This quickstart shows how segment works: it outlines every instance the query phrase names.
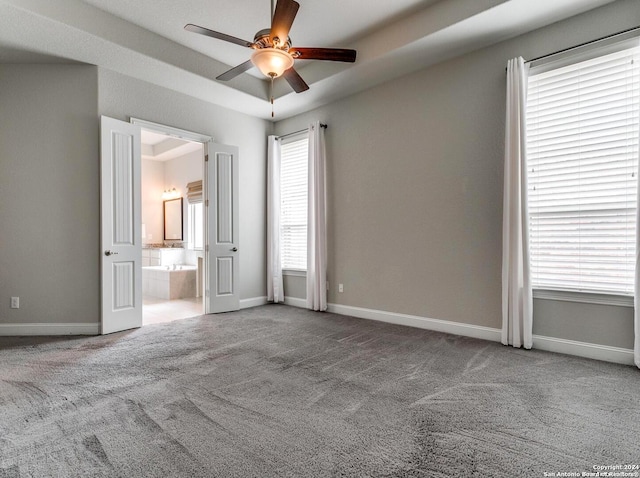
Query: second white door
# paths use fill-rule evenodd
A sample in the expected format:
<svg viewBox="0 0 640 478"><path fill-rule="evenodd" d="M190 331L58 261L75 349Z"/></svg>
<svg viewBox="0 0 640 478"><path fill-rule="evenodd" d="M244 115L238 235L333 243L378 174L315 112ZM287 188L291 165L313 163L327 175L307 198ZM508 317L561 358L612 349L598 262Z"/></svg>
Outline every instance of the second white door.
<svg viewBox="0 0 640 478"><path fill-rule="evenodd" d="M238 147L209 143L207 147L207 189L209 198L207 212L208 276L207 313L218 313L239 310L239 210L238 206L239 196L239 170Z"/></svg>
<svg viewBox="0 0 640 478"><path fill-rule="evenodd" d="M139 327L142 323L141 236L141 211L140 207L141 163L140 130L139 126L102 116L101 121L101 235L102 301L101 333L106 334Z"/></svg>

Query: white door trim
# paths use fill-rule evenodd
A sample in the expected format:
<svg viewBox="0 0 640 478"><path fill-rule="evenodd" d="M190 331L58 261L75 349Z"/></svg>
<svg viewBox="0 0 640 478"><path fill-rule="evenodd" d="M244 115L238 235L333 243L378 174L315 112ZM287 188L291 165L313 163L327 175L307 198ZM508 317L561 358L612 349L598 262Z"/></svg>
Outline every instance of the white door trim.
<svg viewBox="0 0 640 478"><path fill-rule="evenodd" d="M213 141L213 137L206 135L181 129L137 118L130 117L130 123L139 125L143 129L151 130L160 133L175 137L181 139L198 142L205 144Z"/></svg>

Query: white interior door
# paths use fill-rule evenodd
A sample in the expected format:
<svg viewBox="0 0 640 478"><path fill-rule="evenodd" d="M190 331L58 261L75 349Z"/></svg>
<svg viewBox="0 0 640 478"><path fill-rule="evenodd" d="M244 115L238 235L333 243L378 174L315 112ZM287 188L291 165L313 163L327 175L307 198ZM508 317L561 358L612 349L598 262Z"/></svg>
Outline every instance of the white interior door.
<svg viewBox="0 0 640 478"><path fill-rule="evenodd" d="M206 152L208 159L206 164L208 205L207 210L208 267L207 313L214 313L234 311L239 309L239 176L238 147L208 143Z"/></svg>
<svg viewBox="0 0 640 478"><path fill-rule="evenodd" d="M102 318L101 333L106 334L142 326L141 227L141 147L140 126L101 116L101 254L102 284Z"/></svg>

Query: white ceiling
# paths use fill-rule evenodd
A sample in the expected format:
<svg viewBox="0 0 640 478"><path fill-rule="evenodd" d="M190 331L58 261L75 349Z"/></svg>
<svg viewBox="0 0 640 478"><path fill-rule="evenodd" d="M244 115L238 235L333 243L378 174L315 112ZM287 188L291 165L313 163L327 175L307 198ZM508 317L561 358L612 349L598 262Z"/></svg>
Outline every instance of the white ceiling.
<svg viewBox="0 0 640 478"><path fill-rule="evenodd" d="M226 64L233 66L246 61L251 54L251 50L185 31L184 24L192 23L246 40L253 41L255 33L270 26L270 0L236 1L186 0L177 2L173 0L138 0L134 2L127 0L81 0L84 2ZM290 32L293 44L299 46L339 47L370 32L378 27L435 3L440 0L403 0L383 1L361 0L330 0L316 1L302 0L300 9Z"/></svg>
<svg viewBox="0 0 640 478"><path fill-rule="evenodd" d="M270 119L267 82L257 75L242 75L229 82L215 81L216 76L250 57L251 49L184 31L184 24L193 23L251 41L256 31L269 26L270 0L57 0L0 0L0 62L18 62L22 51L26 61L51 57L96 65L258 117ZM296 67L311 89L301 94L294 94L284 80L276 80L276 120L297 114L458 55L475 50L614 1L604 0L299 0L300 8L290 33L294 45L358 49L358 58L355 64L328 62L296 62Z"/></svg>
<svg viewBox="0 0 640 478"><path fill-rule="evenodd" d="M203 148L201 143L183 140L170 136L142 129L141 134L142 158L158 161L166 161L177 158L194 151L199 151Z"/></svg>

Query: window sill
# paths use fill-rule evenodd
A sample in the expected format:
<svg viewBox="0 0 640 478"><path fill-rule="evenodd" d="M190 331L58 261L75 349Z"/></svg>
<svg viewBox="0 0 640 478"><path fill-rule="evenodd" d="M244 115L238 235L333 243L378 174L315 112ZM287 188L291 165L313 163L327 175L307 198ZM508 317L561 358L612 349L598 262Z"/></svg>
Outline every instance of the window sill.
<svg viewBox="0 0 640 478"><path fill-rule="evenodd" d="M584 303L603 305L609 305L625 307L634 307L634 297L630 295L594 293L562 290L533 289L533 299L540 299Z"/></svg>
<svg viewBox="0 0 640 478"><path fill-rule="evenodd" d="M300 270L289 269L285 270L282 270L283 277L284 276L306 277L306 279L307 273L305 270Z"/></svg>

